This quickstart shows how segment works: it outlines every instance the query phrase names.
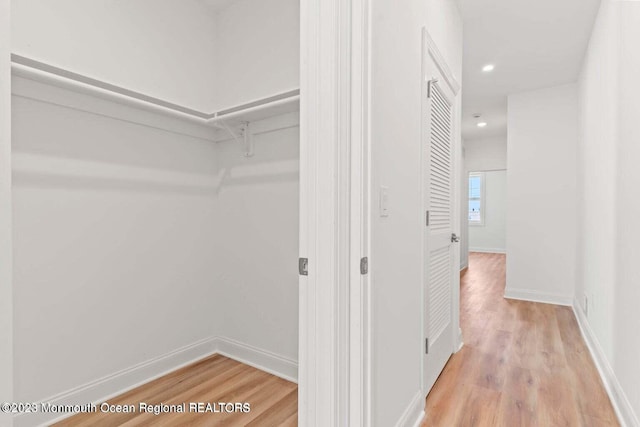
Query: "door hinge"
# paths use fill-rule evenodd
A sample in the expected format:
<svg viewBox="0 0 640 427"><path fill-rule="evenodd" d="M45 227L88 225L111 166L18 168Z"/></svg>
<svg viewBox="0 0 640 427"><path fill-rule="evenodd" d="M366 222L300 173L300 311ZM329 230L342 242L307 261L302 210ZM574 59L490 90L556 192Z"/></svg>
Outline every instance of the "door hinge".
<svg viewBox="0 0 640 427"><path fill-rule="evenodd" d="M305 276L309 275L308 274L308 259L306 258L299 258L298 266L299 268L299 274Z"/></svg>
<svg viewBox="0 0 640 427"><path fill-rule="evenodd" d="M425 353L428 354L429 354L429 338L426 338L425 341Z"/></svg>
<svg viewBox="0 0 640 427"><path fill-rule="evenodd" d="M364 275L368 273L368 257L362 257L360 261L360 271L362 275Z"/></svg>
<svg viewBox="0 0 640 427"><path fill-rule="evenodd" d="M428 209L426 212L426 226L429 226L430 220L430 212Z"/></svg>

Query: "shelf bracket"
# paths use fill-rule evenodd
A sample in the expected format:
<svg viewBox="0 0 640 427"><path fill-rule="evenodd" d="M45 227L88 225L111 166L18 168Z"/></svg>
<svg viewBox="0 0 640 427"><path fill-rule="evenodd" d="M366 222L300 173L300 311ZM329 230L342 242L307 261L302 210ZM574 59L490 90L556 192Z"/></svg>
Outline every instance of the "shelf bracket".
<svg viewBox="0 0 640 427"><path fill-rule="evenodd" d="M241 134L244 140L245 151L244 156L247 157L252 157L254 154L253 139L253 135L251 131L249 122L242 122L241 128Z"/></svg>

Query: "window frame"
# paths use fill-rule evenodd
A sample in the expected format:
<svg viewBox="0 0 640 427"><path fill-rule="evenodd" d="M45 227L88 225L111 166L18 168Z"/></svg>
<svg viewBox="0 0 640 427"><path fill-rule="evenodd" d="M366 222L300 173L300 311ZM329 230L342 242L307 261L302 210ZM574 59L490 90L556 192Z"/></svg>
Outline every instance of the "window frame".
<svg viewBox="0 0 640 427"><path fill-rule="evenodd" d="M470 193L468 189L470 180L472 177L476 177L480 178L480 198L473 198L473 200L479 200L480 204L480 219L477 221L473 221L468 218L468 226L481 227L485 225L486 200L485 195L485 173L478 171L473 171L468 173L467 184L467 219L469 215L469 203L472 199Z"/></svg>

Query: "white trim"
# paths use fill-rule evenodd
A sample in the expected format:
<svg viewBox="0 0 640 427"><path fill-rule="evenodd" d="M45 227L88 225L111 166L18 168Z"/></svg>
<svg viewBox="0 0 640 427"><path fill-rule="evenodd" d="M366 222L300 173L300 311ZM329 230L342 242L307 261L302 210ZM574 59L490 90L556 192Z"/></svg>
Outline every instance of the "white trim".
<svg viewBox="0 0 640 427"><path fill-rule="evenodd" d="M349 393L348 400L349 418L348 425L363 427L372 425L372 389L371 385L372 371L371 324L371 298L369 292L370 274L360 274L360 259L367 255L371 264L371 252L369 243L370 229L370 197L369 192L371 179L370 172L370 116L371 112L370 95L370 50L371 39L370 28L370 7L369 0L353 0L352 5L351 88L351 169L350 180L351 202L350 258L351 271L349 299L350 303L349 312Z"/></svg>
<svg viewBox="0 0 640 427"><path fill-rule="evenodd" d="M609 362L596 336L591 328L587 319L577 299L574 299L572 307L583 337L585 341L613 406L615 412L622 427L635 427L640 426L640 422L632 407Z"/></svg>
<svg viewBox="0 0 640 427"><path fill-rule="evenodd" d="M517 289L513 289L506 287L504 297L508 299L522 300L524 301L535 302L567 306L572 306L573 302L573 297L564 295L545 293L534 290Z"/></svg>
<svg viewBox="0 0 640 427"><path fill-rule="evenodd" d="M41 399L37 402L47 402L59 405L68 405L92 402L96 403L103 402L198 361L216 354L220 354L292 382L296 382L297 374L297 363L293 360L284 357L225 337L210 337L112 374L47 398ZM14 416L14 427L26 427L36 425L47 425L71 416L70 414L40 413L30 414L21 414Z"/></svg>
<svg viewBox="0 0 640 427"><path fill-rule="evenodd" d="M425 406L426 400L421 390L418 390L396 424L394 425L397 427L419 427L425 415Z"/></svg>
<svg viewBox="0 0 640 427"><path fill-rule="evenodd" d="M214 112L208 113L161 99L125 88L37 60L12 53L11 58L11 69L14 76L71 91L134 108L164 115L202 125L215 126L217 122L229 120L235 124L241 121L252 121L297 110L300 98L300 89L294 89Z"/></svg>
<svg viewBox="0 0 640 427"><path fill-rule="evenodd" d="M282 378L291 382L297 383L298 369L298 364L296 361L265 350L224 337L219 337L215 340L216 352L225 356Z"/></svg>
<svg viewBox="0 0 640 427"><path fill-rule="evenodd" d="M55 395L40 399L38 401L61 405L104 401L140 386L215 353L216 351L215 345L216 337L211 337L191 344L96 380ZM50 423L54 421L68 417L68 415L62 416L40 412L33 414L20 414L14 417L16 427L23 427Z"/></svg>
<svg viewBox="0 0 640 427"><path fill-rule="evenodd" d="M464 345L462 329L459 326L458 330L457 347L455 350L456 353L460 351L463 347Z"/></svg>
<svg viewBox="0 0 640 427"><path fill-rule="evenodd" d="M11 113L11 77L9 56L11 44L11 31L10 18L11 0L0 0L0 402L12 402L14 385L13 366L14 357L13 352L14 333L13 328L13 292L12 200ZM12 426L12 415L0 412L0 426Z"/></svg>
<svg viewBox="0 0 640 427"><path fill-rule="evenodd" d="M506 254L506 249L502 248L469 248L469 252L487 253Z"/></svg>
<svg viewBox="0 0 640 427"><path fill-rule="evenodd" d="M362 9L352 8L354 0L301 0L301 71L300 136L300 256L308 259L308 275L300 275L299 372L298 423L303 427L344 425L349 419L351 409L349 352L350 342L349 294L351 287L351 249L350 182L351 166L352 86L359 83L359 77L352 74L352 21L362 19Z"/></svg>

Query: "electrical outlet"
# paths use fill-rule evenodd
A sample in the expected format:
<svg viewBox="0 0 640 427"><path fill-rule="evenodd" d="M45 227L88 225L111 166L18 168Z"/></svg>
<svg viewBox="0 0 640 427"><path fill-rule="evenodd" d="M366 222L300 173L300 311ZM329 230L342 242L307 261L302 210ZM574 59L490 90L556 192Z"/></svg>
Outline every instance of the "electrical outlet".
<svg viewBox="0 0 640 427"><path fill-rule="evenodd" d="M584 293L583 309L586 317L588 314L589 307L588 304L588 296L585 294Z"/></svg>

